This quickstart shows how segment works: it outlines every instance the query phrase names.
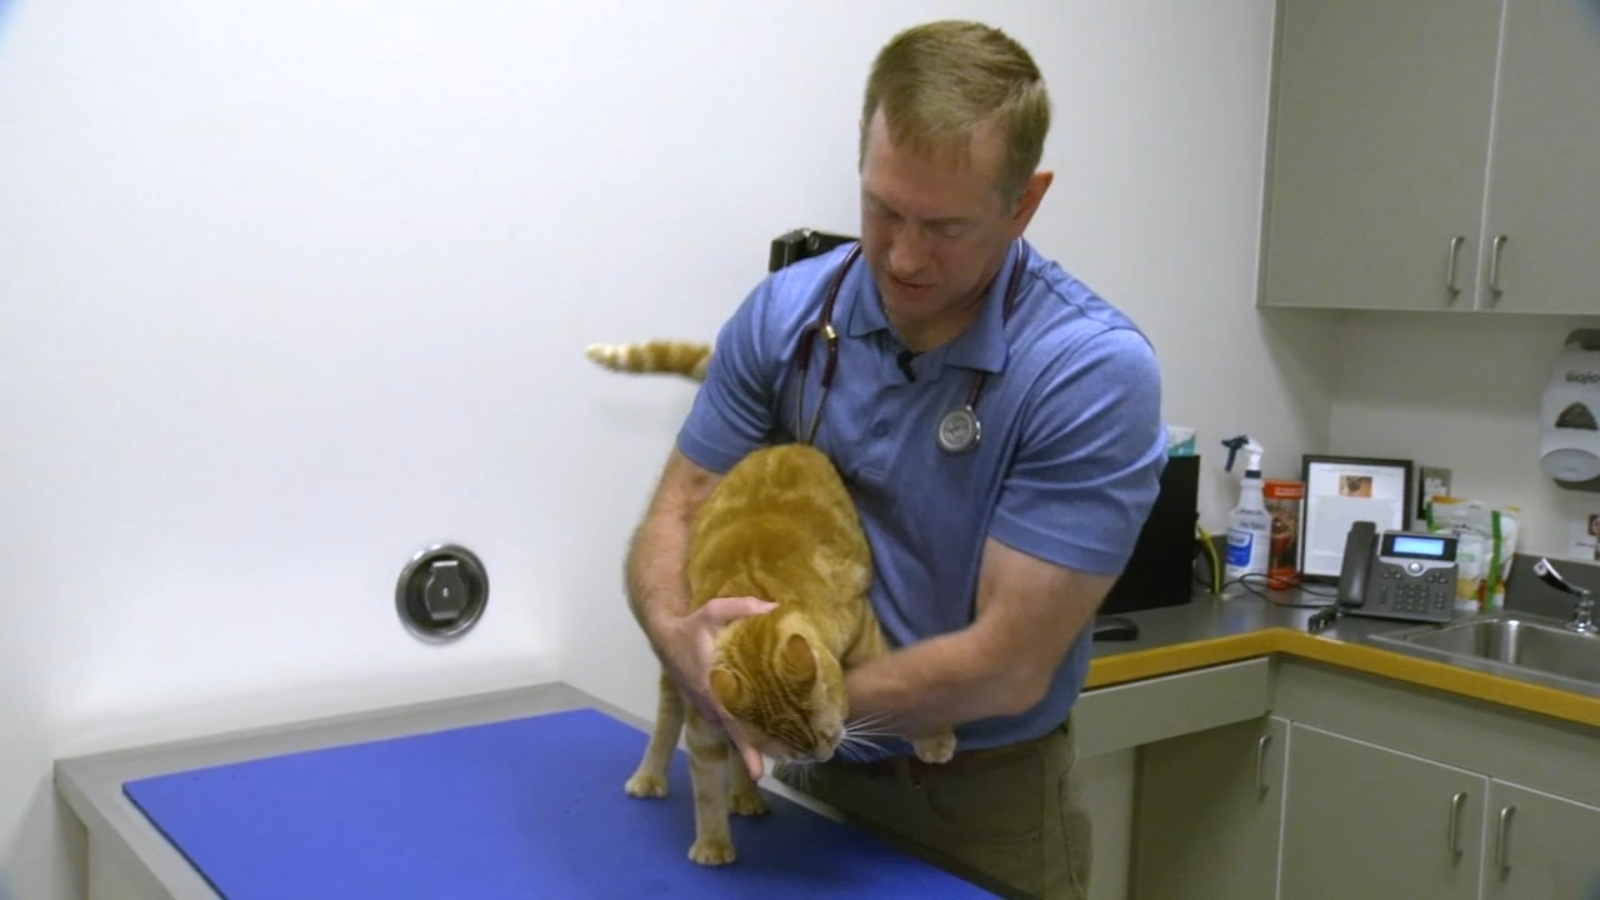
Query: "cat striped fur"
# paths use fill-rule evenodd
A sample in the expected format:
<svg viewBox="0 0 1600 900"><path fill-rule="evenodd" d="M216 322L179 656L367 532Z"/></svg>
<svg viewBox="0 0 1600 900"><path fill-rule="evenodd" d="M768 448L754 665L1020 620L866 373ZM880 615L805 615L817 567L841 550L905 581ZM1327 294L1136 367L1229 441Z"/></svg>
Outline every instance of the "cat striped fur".
<svg viewBox="0 0 1600 900"><path fill-rule="evenodd" d="M708 343L666 339L657 339L631 343L595 343L589 345L586 352L589 359L606 369L619 372L642 374L666 373L680 375L696 382L704 382L713 347Z"/></svg>
<svg viewBox="0 0 1600 900"><path fill-rule="evenodd" d="M709 684L715 697L763 755L778 762L803 767L877 748L876 740L892 733L884 721L850 715L844 681L844 671L888 652L888 643L868 597L873 572L870 546L843 478L822 451L800 443L760 447L741 460L715 485L693 520L686 571L691 611L718 597L758 596L778 605L774 611L729 623L716 635ZM662 670L656 721L643 758L625 784L626 793L637 798L666 797L668 769L680 739L685 737L696 825L689 858L701 866L727 865L736 858L728 816L763 814L767 806L719 723L706 721ZM957 746L953 730L947 728L929 734L907 735L918 758L929 763L947 763Z"/></svg>

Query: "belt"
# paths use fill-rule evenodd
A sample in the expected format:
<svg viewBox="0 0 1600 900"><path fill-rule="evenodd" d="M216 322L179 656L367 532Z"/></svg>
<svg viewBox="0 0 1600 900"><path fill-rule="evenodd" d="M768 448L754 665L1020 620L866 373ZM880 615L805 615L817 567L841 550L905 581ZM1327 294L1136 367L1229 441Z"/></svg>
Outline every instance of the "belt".
<svg viewBox="0 0 1600 900"><path fill-rule="evenodd" d="M944 775L954 774L979 764L998 762L1021 756L1058 731L1066 731L1070 726L1068 722L1038 737L1000 746L955 752L951 759L943 763L927 763L914 756L895 756L863 762L836 760L825 764L871 778L906 778L913 786L918 786L925 780Z"/></svg>

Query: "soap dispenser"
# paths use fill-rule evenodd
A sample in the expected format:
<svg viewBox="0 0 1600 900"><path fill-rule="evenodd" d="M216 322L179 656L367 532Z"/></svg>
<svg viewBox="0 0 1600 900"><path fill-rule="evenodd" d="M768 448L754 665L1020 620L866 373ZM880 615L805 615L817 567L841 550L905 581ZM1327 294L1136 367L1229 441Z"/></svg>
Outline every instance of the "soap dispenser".
<svg viewBox="0 0 1600 900"><path fill-rule="evenodd" d="M1568 334L1562 350L1552 362L1541 405L1540 465L1543 472L1563 487L1591 490L1600 474L1600 367L1600 329L1578 329Z"/></svg>

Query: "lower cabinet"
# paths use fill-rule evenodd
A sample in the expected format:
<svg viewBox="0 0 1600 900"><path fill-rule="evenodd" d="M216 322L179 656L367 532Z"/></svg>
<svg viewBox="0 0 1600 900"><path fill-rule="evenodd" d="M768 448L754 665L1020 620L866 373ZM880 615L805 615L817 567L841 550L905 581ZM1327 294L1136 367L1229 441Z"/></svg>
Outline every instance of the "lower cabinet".
<svg viewBox="0 0 1600 900"><path fill-rule="evenodd" d="M1425 900L1600 900L1600 809L1456 766L1272 715L1149 744L1141 748L1129 897L1138 900L1215 897L1233 900L1337 900L1356 897Z"/></svg>
<svg viewBox="0 0 1600 900"><path fill-rule="evenodd" d="M1491 780L1484 846L1482 883L1484 900L1550 900L1554 898L1600 899L1600 809L1498 780ZM1600 759L1596 762L1595 778L1600 778Z"/></svg>
<svg viewBox="0 0 1600 900"><path fill-rule="evenodd" d="M1281 860L1281 900L1323 900L1391 897L1412 900L1477 900L1481 865L1483 812L1487 803L1488 779L1480 775L1296 724L1291 729Z"/></svg>
<svg viewBox="0 0 1600 900"><path fill-rule="evenodd" d="M1228 898L1232 900L1271 900L1276 897L1280 830L1284 806L1285 765L1289 722L1270 716L1151 743L1140 748L1138 792L1129 897L1135 900L1194 900L1198 898Z"/></svg>

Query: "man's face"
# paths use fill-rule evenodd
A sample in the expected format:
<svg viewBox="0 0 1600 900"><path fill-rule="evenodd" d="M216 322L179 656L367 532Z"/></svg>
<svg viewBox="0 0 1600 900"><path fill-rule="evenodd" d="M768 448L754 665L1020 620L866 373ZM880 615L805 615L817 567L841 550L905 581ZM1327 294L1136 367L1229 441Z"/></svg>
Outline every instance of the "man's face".
<svg viewBox="0 0 1600 900"><path fill-rule="evenodd" d="M888 317L908 343L931 346L953 339L975 316L986 287L1003 262L1009 242L1023 231L1043 188L1031 183L1021 203L1006 204L996 188L1006 146L999 132L983 130L974 137L966 164L933 156L919 156L893 145L881 112L868 123L868 139L861 170L863 254L871 268Z"/></svg>

